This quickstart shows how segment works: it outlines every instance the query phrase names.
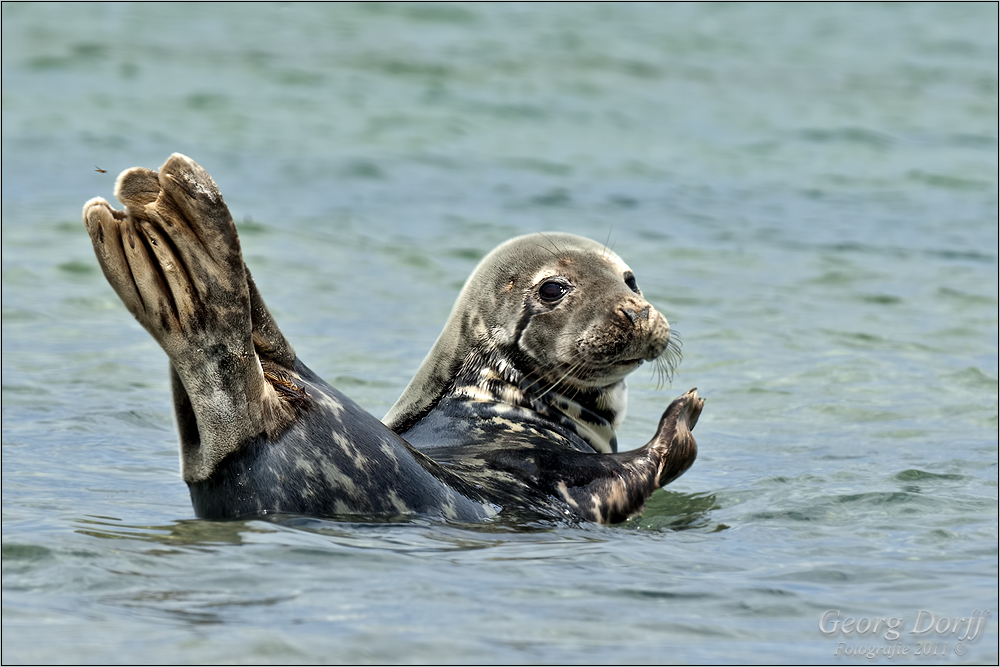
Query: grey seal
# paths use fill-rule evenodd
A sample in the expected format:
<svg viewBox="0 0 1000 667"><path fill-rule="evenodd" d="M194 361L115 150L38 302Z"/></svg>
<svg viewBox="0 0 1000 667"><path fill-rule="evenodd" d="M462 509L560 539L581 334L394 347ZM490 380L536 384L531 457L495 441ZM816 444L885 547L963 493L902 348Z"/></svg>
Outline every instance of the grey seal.
<svg viewBox="0 0 1000 667"><path fill-rule="evenodd" d="M104 274L130 312L167 353L180 447L181 471L199 518L222 519L285 513L324 516L433 516L456 521L483 521L506 515L518 517L575 517L607 523L620 521L640 511L651 492L685 472L698 451L692 433L704 402L693 389L669 404L651 441L639 449L618 454L615 431L625 413L625 376L644 361L664 360L674 351L668 321L643 298L631 271L617 255L589 240L566 234L533 235L510 240L485 257L466 283L445 328L416 375L382 423L315 374L300 360L272 317L243 261L235 225L215 181L193 160L176 153L157 171L135 167L120 174L114 192L126 210L118 212L100 197L86 202L82 216Z"/></svg>

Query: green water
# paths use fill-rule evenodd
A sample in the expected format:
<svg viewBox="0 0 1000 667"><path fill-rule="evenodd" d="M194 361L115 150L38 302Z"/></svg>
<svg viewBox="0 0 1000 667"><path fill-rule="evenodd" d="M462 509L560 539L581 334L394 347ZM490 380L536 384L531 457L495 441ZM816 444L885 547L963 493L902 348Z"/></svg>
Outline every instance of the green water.
<svg viewBox="0 0 1000 667"><path fill-rule="evenodd" d="M699 4L5 5L2 9L2 489L3 663L392 662L704 662L803 663L996 662L997 649L998 323L998 28L996 4ZM620 526L473 527L425 522L365 524L292 517L228 524L197 521L179 474L164 354L123 308L101 275L78 215L85 199L111 196L116 173L135 164L156 168L174 150L189 154L212 173L237 219L248 264L273 312L305 362L378 416L395 401L433 341L477 258L510 236L549 228L606 240L634 269L645 294L683 336L684 360L669 388L643 367L632 378L623 447L645 443L669 400L694 385L709 400L696 430L700 458L680 480L654 496L642 516ZM901 637L819 630L828 609L856 618L902 618ZM920 611L953 620L990 612L980 634L912 633ZM845 656L846 648L895 646L909 649L902 658Z"/></svg>

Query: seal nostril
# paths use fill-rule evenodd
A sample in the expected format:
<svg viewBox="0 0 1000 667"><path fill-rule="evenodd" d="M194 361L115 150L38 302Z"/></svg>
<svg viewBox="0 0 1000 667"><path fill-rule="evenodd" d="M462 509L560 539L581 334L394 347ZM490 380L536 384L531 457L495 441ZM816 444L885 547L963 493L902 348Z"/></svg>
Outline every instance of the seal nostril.
<svg viewBox="0 0 1000 667"><path fill-rule="evenodd" d="M647 304L639 313L639 318L645 321L648 321L650 308Z"/></svg>
<svg viewBox="0 0 1000 667"><path fill-rule="evenodd" d="M629 319L632 324L635 324L638 320L640 316L634 310L627 308L621 308L623 314Z"/></svg>

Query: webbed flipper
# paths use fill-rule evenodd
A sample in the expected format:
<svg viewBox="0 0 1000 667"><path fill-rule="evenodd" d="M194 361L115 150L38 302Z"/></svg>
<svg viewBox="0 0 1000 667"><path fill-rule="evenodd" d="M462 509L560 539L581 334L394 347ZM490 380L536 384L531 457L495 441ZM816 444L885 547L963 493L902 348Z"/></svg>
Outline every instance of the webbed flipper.
<svg viewBox="0 0 1000 667"><path fill-rule="evenodd" d="M588 454L576 452L539 451L530 453L534 463L531 473L535 483L553 495L562 498L581 518L602 523L618 523L641 511L647 499L654 491L679 477L693 464L697 454L697 445L691 432L702 411L704 400L698 397L696 389L692 389L672 402L662 415L656 434L643 448L615 454Z"/></svg>
<svg viewBox="0 0 1000 667"><path fill-rule="evenodd" d="M84 207L83 218L105 276L128 309L168 354L182 443L182 472L187 482L206 478L219 460L251 438L279 431L294 415L265 377L255 346L259 342L271 358L282 361L294 359L294 353L272 321L246 271L233 219L212 177L188 157L174 153L158 171L141 168L128 169L118 177L115 194L126 210L116 211L102 198L91 199Z"/></svg>

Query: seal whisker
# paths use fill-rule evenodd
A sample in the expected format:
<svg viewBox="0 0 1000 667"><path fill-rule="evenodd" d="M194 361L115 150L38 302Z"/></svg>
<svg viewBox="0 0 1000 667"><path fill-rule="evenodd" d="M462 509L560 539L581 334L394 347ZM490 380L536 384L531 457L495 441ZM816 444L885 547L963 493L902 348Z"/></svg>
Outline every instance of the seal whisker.
<svg viewBox="0 0 1000 667"><path fill-rule="evenodd" d="M665 377L667 382L673 381L670 369L663 357L661 356L656 359L654 367L650 370L656 377L656 390L658 391L665 386Z"/></svg>
<svg viewBox="0 0 1000 667"><path fill-rule="evenodd" d="M610 255L610 250L607 244L610 242L610 238L614 229L614 224L612 224L609 230L606 240L604 244L604 254L602 255L606 258Z"/></svg>
<svg viewBox="0 0 1000 667"><path fill-rule="evenodd" d="M657 375L657 390L663 387L665 378L667 384L671 383L675 372L683 357L681 349L682 343L678 332L675 329L668 340L666 348L655 360L655 371Z"/></svg>
<svg viewBox="0 0 1000 667"><path fill-rule="evenodd" d="M558 386L572 373L579 367L579 364L574 364L570 369L557 380L550 385L538 398L541 399L545 397L549 393Z"/></svg>
<svg viewBox="0 0 1000 667"><path fill-rule="evenodd" d="M552 374L558 373L562 373L561 379L555 381L553 386L557 385L566 379L566 377L582 368L585 362L582 358L582 354L578 350L574 350L573 354L567 361L550 364L538 368L528 373L525 377L535 376L536 379L521 389L527 391L544 381L551 381ZM563 373L563 369L568 369L564 372Z"/></svg>
<svg viewBox="0 0 1000 667"><path fill-rule="evenodd" d="M540 235L548 241L551 246L555 249L556 253L554 256L558 257L559 255L565 252L565 251L559 248L554 241L550 238L544 233L540 232L535 232Z"/></svg>
<svg viewBox="0 0 1000 667"><path fill-rule="evenodd" d="M544 383L550 382L549 373L558 372L560 368L558 365L547 368L539 369L537 371L533 371L525 377L527 378L534 376L534 380L521 388L524 392L528 392L532 389Z"/></svg>

